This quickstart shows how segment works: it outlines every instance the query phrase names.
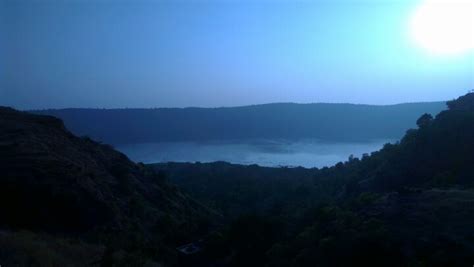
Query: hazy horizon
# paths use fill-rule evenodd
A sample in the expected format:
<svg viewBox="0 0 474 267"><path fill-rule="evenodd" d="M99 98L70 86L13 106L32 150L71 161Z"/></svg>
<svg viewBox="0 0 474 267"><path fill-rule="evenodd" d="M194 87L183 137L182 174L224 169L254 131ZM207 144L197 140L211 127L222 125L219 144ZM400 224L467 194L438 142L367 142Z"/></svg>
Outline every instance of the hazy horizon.
<svg viewBox="0 0 474 267"><path fill-rule="evenodd" d="M109 107L105 108L101 107L68 107L52 108L28 109L18 109L25 111L32 111L51 110L88 109L95 110L93 109L104 110L113 110L124 109L131 110L154 109L219 109L238 108L242 108L255 106L276 105L341 105L345 105L368 106L378 106L383 107L403 105L431 103L444 103L451 100L450 98L449 100L427 101L411 102L407 102L388 104L376 104L354 103L335 102L331 103L327 102L314 102L308 103L286 102L282 102L262 103L252 104L233 106L193 106L173 107L175 106L167 107L152 106L150 107Z"/></svg>
<svg viewBox="0 0 474 267"><path fill-rule="evenodd" d="M473 1L459 0L447 8L439 3L435 10L456 11L461 15L448 13L433 21L430 16L419 24L413 22L419 9L433 0L373 1L351 0L279 1L271 2L263 0L231 1L220 0L204 1L128 1L89 1L83 0L65 1L6 0L0 3L0 53L5 66L0 69L0 104L22 109L64 108L75 107L107 108L128 107L215 107L287 102L306 103L311 102L381 104L390 104L412 102L428 102L453 99L474 88L474 53L468 42L474 40L474 26L457 21L464 11L474 7ZM433 38L431 27L444 36ZM446 25L439 25L437 21L444 21Z"/></svg>

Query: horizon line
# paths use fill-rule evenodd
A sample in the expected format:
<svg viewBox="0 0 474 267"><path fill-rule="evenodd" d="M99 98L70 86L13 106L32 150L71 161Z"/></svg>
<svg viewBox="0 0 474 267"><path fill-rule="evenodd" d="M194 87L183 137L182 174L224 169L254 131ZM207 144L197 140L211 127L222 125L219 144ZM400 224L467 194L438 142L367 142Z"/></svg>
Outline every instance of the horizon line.
<svg viewBox="0 0 474 267"><path fill-rule="evenodd" d="M279 105L346 105L361 106L384 107L397 106L401 105L420 104L441 103L445 103L450 100L439 100L437 101L428 101L410 102L406 102L391 104L368 104L360 103L338 102L310 102L306 103L290 102L275 102L255 104L242 105L230 106L217 106L213 107L199 106L171 107L106 107L108 108L100 107L74 107L52 108L21 109L13 107L12 108L23 111L35 111L58 110L144 110L167 109L220 109L243 108L260 106ZM8 105L3 107L9 107Z"/></svg>

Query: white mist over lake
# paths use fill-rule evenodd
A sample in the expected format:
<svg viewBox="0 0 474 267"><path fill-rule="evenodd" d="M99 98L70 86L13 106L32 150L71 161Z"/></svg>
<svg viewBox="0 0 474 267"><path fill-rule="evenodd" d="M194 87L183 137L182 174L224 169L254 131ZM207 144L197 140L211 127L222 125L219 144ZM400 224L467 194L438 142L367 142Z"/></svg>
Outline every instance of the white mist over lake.
<svg viewBox="0 0 474 267"><path fill-rule="evenodd" d="M330 166L342 161L346 161L351 154L359 158L365 153L370 153L383 147L384 144L395 142L392 140L377 140L365 142L322 142L314 140L300 140L296 141L288 140L283 140L266 139L262 140L215 141L205 142L173 142L130 144L116 147L131 159L137 162L150 163L175 162L207 162L224 161L237 164L257 164L263 166L273 167L280 166L289 166L293 167L300 166L308 168Z"/></svg>

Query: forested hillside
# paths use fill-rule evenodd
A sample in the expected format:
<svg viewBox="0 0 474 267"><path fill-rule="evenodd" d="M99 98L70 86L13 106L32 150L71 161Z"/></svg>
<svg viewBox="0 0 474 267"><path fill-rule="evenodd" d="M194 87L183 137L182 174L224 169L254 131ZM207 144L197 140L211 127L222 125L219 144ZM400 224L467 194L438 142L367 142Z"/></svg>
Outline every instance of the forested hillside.
<svg viewBox="0 0 474 267"><path fill-rule="evenodd" d="M234 165L222 162L207 164L157 164L150 166L135 164L109 146L84 138L79 138L67 131L61 121L52 117L34 115L5 108L0 108L0 215L0 262L9 266L294 266L467 266L474 261L474 93L447 103L449 109L434 116L420 114L416 129L408 130L398 144L387 144L381 150L359 158L352 157L331 167L309 169L299 168L265 168L257 166ZM184 193L170 182L182 187Z"/></svg>
<svg viewBox="0 0 474 267"><path fill-rule="evenodd" d="M211 214L209 210L191 199L146 166L133 163L124 155L107 146L85 138L79 138L68 132L58 118L34 115L0 107L0 265L5 266L77 266L98 265L109 266L120 262L123 266L157 262L171 263L176 262L177 254L175 247L206 232Z"/></svg>
<svg viewBox="0 0 474 267"><path fill-rule="evenodd" d="M237 266L251 265L256 262L269 266L463 266L471 264L474 260L474 127L474 93L447 103L449 110L440 113L434 118L428 114L423 115L417 120L418 129L409 130L399 143L386 145L383 149L361 158L351 158L332 167L320 169L277 169L219 163L209 164L159 164L153 167L168 174L170 178L197 199L212 206L223 214L237 218L216 242L214 253L224 256L223 248L236 256L230 260L230 265Z"/></svg>
<svg viewBox="0 0 474 267"><path fill-rule="evenodd" d="M158 142L169 141L193 141L265 138L300 139L305 138L319 139L325 141L364 141L376 139L400 139L407 129L415 126L415 122L419 114L427 113L436 114L445 107L444 102L431 102L381 106L342 104L273 104L228 108L197 108L123 109L67 109L34 111L39 114L52 115L62 119L70 130L80 136L86 135L96 140L113 144Z"/></svg>

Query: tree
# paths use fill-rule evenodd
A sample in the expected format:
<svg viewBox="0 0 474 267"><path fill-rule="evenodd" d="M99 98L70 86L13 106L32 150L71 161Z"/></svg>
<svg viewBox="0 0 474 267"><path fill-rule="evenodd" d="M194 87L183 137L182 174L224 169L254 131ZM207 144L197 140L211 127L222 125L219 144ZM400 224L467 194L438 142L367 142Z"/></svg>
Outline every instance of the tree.
<svg viewBox="0 0 474 267"><path fill-rule="evenodd" d="M474 92L471 92L459 98L458 99L450 101L447 102L447 105L450 110L459 110L470 111L474 111Z"/></svg>
<svg viewBox="0 0 474 267"><path fill-rule="evenodd" d="M433 118L431 114L425 113L418 119L416 123L419 128L423 128L429 125L433 120Z"/></svg>

